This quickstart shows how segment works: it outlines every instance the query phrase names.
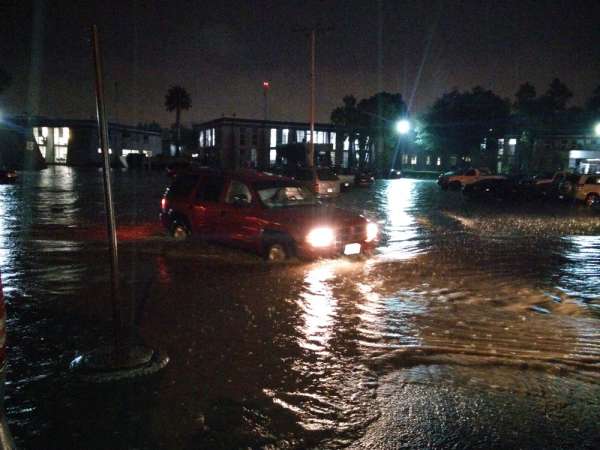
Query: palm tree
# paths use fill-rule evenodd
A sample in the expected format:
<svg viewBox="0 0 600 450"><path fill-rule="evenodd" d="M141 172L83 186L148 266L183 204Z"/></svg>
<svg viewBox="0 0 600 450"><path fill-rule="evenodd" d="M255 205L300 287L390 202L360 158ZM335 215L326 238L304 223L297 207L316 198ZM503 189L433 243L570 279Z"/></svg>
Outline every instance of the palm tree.
<svg viewBox="0 0 600 450"><path fill-rule="evenodd" d="M180 120L181 110L186 110L191 108L191 99L189 93L181 86L176 85L170 87L165 97L165 104L166 110L170 112L175 111L176 113L176 121L175 123L177 132L176 145L176 156L179 156L180 152Z"/></svg>

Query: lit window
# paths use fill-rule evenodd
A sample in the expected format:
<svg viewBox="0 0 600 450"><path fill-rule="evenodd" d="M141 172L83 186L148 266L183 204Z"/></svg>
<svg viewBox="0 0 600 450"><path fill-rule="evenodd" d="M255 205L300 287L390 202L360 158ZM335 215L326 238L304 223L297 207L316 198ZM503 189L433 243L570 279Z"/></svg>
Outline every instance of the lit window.
<svg viewBox="0 0 600 450"><path fill-rule="evenodd" d="M439 166L441 165L441 157L437 157L436 165Z"/></svg>
<svg viewBox="0 0 600 450"><path fill-rule="evenodd" d="M276 147L277 143L277 131L275 128L271 128L270 133L270 147L272 148Z"/></svg>
<svg viewBox="0 0 600 450"><path fill-rule="evenodd" d="M426 160L426 165L430 165L431 163L431 156L427 155Z"/></svg>
<svg viewBox="0 0 600 450"><path fill-rule="evenodd" d="M49 137L48 136L48 128L46 127L42 127L42 136L45 138Z"/></svg>
<svg viewBox="0 0 600 450"><path fill-rule="evenodd" d="M509 140L509 145L514 146L517 144L517 139L513 138L512 138L510 139Z"/></svg>
<svg viewBox="0 0 600 450"><path fill-rule="evenodd" d="M204 137L204 131L200 131L199 136L199 145L200 147L204 147L205 146Z"/></svg>
<svg viewBox="0 0 600 450"><path fill-rule="evenodd" d="M343 148L345 150L349 150L349 139L347 136L344 141Z"/></svg>
<svg viewBox="0 0 600 450"><path fill-rule="evenodd" d="M301 130L297 130L297 142L302 143L303 141L304 143L306 138L305 131Z"/></svg>
<svg viewBox="0 0 600 450"><path fill-rule="evenodd" d="M416 155L412 155L411 158L411 165L416 165L417 163L417 157Z"/></svg>
<svg viewBox="0 0 600 450"><path fill-rule="evenodd" d="M270 162L271 164L275 164L276 160L277 153L275 149L271 149L270 152Z"/></svg>
<svg viewBox="0 0 600 450"><path fill-rule="evenodd" d="M354 147L355 149L359 149L359 141L357 138L354 143Z"/></svg>
<svg viewBox="0 0 600 450"><path fill-rule="evenodd" d="M333 146L333 150L336 150L336 134L335 132L331 132L330 135L330 142Z"/></svg>
<svg viewBox="0 0 600 450"><path fill-rule="evenodd" d="M408 164L408 156L407 154L403 154L402 157L402 164Z"/></svg>
<svg viewBox="0 0 600 450"><path fill-rule="evenodd" d="M282 144L288 144L289 134L289 129L283 129L282 136Z"/></svg>

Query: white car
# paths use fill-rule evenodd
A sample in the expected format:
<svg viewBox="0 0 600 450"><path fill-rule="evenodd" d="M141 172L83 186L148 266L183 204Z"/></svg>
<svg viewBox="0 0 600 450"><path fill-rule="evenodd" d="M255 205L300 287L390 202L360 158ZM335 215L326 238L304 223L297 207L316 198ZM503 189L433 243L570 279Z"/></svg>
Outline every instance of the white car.
<svg viewBox="0 0 600 450"><path fill-rule="evenodd" d="M577 181L574 191L574 196L577 200L584 201L589 207L600 200L600 174L596 174L594 175L581 175Z"/></svg>
<svg viewBox="0 0 600 450"><path fill-rule="evenodd" d="M443 190L449 189L458 190L466 185L471 184L484 179L507 179L504 176L491 174L489 170L484 168L480 169L472 168L463 171L451 172L441 175L438 180L438 183Z"/></svg>

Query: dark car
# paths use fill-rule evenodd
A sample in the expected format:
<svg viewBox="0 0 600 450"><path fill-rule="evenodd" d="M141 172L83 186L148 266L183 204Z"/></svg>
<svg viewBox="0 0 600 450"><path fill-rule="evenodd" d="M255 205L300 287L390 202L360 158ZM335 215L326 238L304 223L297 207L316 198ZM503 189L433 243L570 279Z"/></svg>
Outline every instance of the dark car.
<svg viewBox="0 0 600 450"><path fill-rule="evenodd" d="M0 169L0 184L12 184L16 182L18 177L16 171L12 170L4 170Z"/></svg>
<svg viewBox="0 0 600 450"><path fill-rule="evenodd" d="M486 179L465 185L462 191L463 194L466 198L476 200L517 200L522 194L520 187L514 182L507 179Z"/></svg>
<svg viewBox="0 0 600 450"><path fill-rule="evenodd" d="M356 175L355 180L355 184L356 186L365 187L370 186L375 181L375 177L373 173L369 171L361 171Z"/></svg>
<svg viewBox="0 0 600 450"><path fill-rule="evenodd" d="M161 205L161 223L177 239L184 239L193 234L208 240L227 243L257 252L269 260L277 261L293 256L309 259L370 252L377 238L377 225L362 216L319 202L313 192L300 182L284 177L253 171L230 173L206 170L179 175L165 193Z"/></svg>

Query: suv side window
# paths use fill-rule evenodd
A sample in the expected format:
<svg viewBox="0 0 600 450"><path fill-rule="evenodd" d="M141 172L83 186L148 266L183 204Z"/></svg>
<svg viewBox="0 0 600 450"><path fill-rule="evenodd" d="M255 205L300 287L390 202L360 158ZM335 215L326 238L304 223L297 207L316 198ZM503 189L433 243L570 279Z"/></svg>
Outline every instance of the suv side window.
<svg viewBox="0 0 600 450"><path fill-rule="evenodd" d="M243 183L236 180L232 180L229 187L225 200L226 203L231 204L235 203L235 197L240 195L244 195L248 201L246 203L250 204L252 201L252 195L250 189Z"/></svg>
<svg viewBox="0 0 600 450"><path fill-rule="evenodd" d="M224 177L216 176L212 176L204 179L197 191L196 196L196 200L199 202L210 202L215 203L219 201L224 185Z"/></svg>
<svg viewBox="0 0 600 450"><path fill-rule="evenodd" d="M176 178L173 182L169 189L168 197L180 197L189 195L196 185L198 181L198 176L190 175L184 175Z"/></svg>

